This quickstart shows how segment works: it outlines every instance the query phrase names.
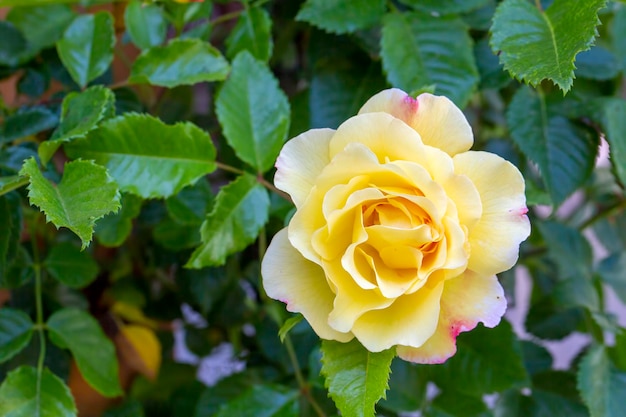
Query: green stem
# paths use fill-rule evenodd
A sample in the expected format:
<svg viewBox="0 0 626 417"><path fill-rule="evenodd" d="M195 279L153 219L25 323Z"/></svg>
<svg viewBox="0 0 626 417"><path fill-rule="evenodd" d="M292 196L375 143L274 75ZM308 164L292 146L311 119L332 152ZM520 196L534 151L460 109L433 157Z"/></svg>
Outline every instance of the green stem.
<svg viewBox="0 0 626 417"><path fill-rule="evenodd" d="M622 200L600 211L588 219L579 226L579 230L583 230L590 226L594 224L595 222L618 213L626 208L626 200Z"/></svg>
<svg viewBox="0 0 626 417"><path fill-rule="evenodd" d="M315 412L319 417L326 417L325 413L311 394L310 387L302 375L292 342L290 338L289 334L285 335L284 344L293 367L296 379L301 392L307 400Z"/></svg>
<svg viewBox="0 0 626 417"><path fill-rule="evenodd" d="M228 13L222 15L217 17L209 22L210 26L214 26L218 24L226 22L233 19L238 18L240 14L245 10L243 9L241 10L240 10Z"/></svg>
<svg viewBox="0 0 626 417"><path fill-rule="evenodd" d="M34 224L31 228L31 241L33 256L33 266L35 277L35 290L36 312L36 320L35 327L39 334L40 348L37 364L36 398L36 410L40 410L41 402L41 384L46 352L46 343L44 331L45 325L43 317L42 286L42 275L39 252L37 244L37 238Z"/></svg>
<svg viewBox="0 0 626 417"><path fill-rule="evenodd" d="M234 173L239 175L244 174L244 171L242 170L226 164L219 162L216 161L216 167L220 169L229 172Z"/></svg>

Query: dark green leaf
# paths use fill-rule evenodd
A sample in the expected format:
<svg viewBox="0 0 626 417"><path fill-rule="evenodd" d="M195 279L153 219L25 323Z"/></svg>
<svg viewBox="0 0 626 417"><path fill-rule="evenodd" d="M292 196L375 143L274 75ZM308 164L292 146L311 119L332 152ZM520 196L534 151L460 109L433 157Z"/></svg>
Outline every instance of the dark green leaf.
<svg viewBox="0 0 626 417"><path fill-rule="evenodd" d="M278 82L265 64L254 59L247 51L243 51L236 58L233 63L232 73L221 89L216 104L216 112L226 138L229 144L235 151L238 157L259 171L264 172L271 168L286 138L289 126L290 116L289 104L285 95L279 87Z"/></svg>
<svg viewBox="0 0 626 417"><path fill-rule="evenodd" d="M531 375L551 369L553 360L549 351L544 347L533 342L525 340L521 342L525 367L530 375Z"/></svg>
<svg viewBox="0 0 626 417"><path fill-rule="evenodd" d="M95 229L95 234L96 238L101 245L108 247L117 247L121 245L131 233L132 229L132 220L138 216L140 212L142 201L139 197L129 194L123 193L121 200L121 209L116 213L108 214L97 223Z"/></svg>
<svg viewBox="0 0 626 417"><path fill-rule="evenodd" d="M256 385L221 408L215 417L229 417L233 416L244 417L295 417L299 416L298 408L298 391L279 386L261 385Z"/></svg>
<svg viewBox="0 0 626 417"><path fill-rule="evenodd" d="M544 12L527 0L506 0L499 4L493 19L491 46L495 53L499 54L501 62L512 75L536 86L544 79L550 79L566 92L571 88L574 77L574 59L579 52L589 49L597 33L596 26L600 23L597 16L597 11L605 5L606 0L555 0Z"/></svg>
<svg viewBox="0 0 626 417"><path fill-rule="evenodd" d="M620 64L615 56L608 50L600 46L595 46L590 49L579 54L576 59L576 69L575 74L578 76L595 80L608 80L617 76L620 71Z"/></svg>
<svg viewBox="0 0 626 417"><path fill-rule="evenodd" d="M614 14L611 30L613 49L621 63L622 71L626 71L626 37L622 34L626 33L626 7L622 6Z"/></svg>
<svg viewBox="0 0 626 417"><path fill-rule="evenodd" d="M133 0L126 7L124 18L128 33L134 44L141 49L145 49L162 44L165 38L167 29L167 24L161 7L155 4L144 4L138 0Z"/></svg>
<svg viewBox="0 0 626 417"><path fill-rule="evenodd" d="M37 98L44 95L44 94L49 88L51 79L50 72L46 66L37 67L27 67L24 72L18 83L18 92L33 98Z"/></svg>
<svg viewBox="0 0 626 417"><path fill-rule="evenodd" d="M503 87L508 84L511 80L508 74L503 69L503 67L500 63L498 57L490 50L487 39L483 39L475 44L474 52L477 68L480 75L480 84L482 88L493 88L498 89Z"/></svg>
<svg viewBox="0 0 626 417"><path fill-rule="evenodd" d="M375 405L380 399L385 397L385 392L388 388L388 384L391 362L396 353L394 348L377 353L369 352L355 338L350 342L346 343L326 340L322 340L322 373L326 379L326 386L337 407L345 417L373 417L375 413Z"/></svg>
<svg viewBox="0 0 626 417"><path fill-rule="evenodd" d="M31 340L34 324L29 316L20 310L5 307L0 310L0 362L4 362L11 358L25 348Z"/></svg>
<svg viewBox="0 0 626 417"><path fill-rule="evenodd" d="M4 142L11 142L17 139L36 134L55 127L59 121L56 115L45 107L32 107L30 108L22 108L17 112L6 118L2 127L0 127L0 144Z"/></svg>
<svg viewBox="0 0 626 417"><path fill-rule="evenodd" d="M240 16L235 27L226 39L226 54L228 58L232 59L240 52L247 49L256 59L267 62L272 54L273 42L272 44L271 31L272 21L268 13L263 9L259 7L246 8Z"/></svg>
<svg viewBox="0 0 626 417"><path fill-rule="evenodd" d="M490 417L491 415L488 411L486 405L480 397L469 396L457 392L449 391L444 391L434 399L424 415L426 417Z"/></svg>
<svg viewBox="0 0 626 417"><path fill-rule="evenodd" d="M213 210L207 217L202 226L201 232L203 244L194 251L186 266L193 268L224 264L227 256L243 249L255 240L259 232L267 222L270 202L266 190L257 182L255 176L245 174L226 186L222 187L216 198Z"/></svg>
<svg viewBox="0 0 626 417"><path fill-rule="evenodd" d="M622 416L624 412L624 394L626 391L626 372L618 371L610 361L605 348L601 346L595 346L589 350L581 362L578 374L578 387L580 394L591 413L591 417L615 417Z"/></svg>
<svg viewBox="0 0 626 417"><path fill-rule="evenodd" d="M98 129L90 132L87 139L75 140L65 146L66 154L72 158L92 159L105 166L118 183L122 191L129 192L145 198L159 198L171 196L215 169L215 150L209 134L190 122L166 125L158 119L148 115L128 113L103 122Z"/></svg>
<svg viewBox="0 0 626 417"><path fill-rule="evenodd" d="M0 416L23 417L37 416L56 417L76 417L77 412L71 392L62 380L45 367L38 382L37 369L27 366L22 366L9 373L0 387Z"/></svg>
<svg viewBox="0 0 626 417"><path fill-rule="evenodd" d="M69 242L62 242L52 247L50 252L44 261L44 266L53 278L72 288L82 288L94 280L98 273L99 269L98 265L87 252L81 251Z"/></svg>
<svg viewBox="0 0 626 417"><path fill-rule="evenodd" d="M588 241L578 230L554 221L545 221L536 223L545 241L549 251L549 255L554 262L559 266L559 270L563 278L578 274L590 275L591 270L592 256L592 250Z"/></svg>
<svg viewBox="0 0 626 417"><path fill-rule="evenodd" d="M122 394L118 378L118 366L114 345L105 335L96 320L87 313L77 309L62 309L51 315L46 324L51 341L58 346L70 350L83 377L91 386L104 396L112 397Z"/></svg>
<svg viewBox="0 0 626 417"><path fill-rule="evenodd" d="M35 160L31 158L25 162L20 174L30 178L30 183L28 187L30 203L39 207L46 215L46 219L51 222L57 227L67 227L81 238L83 249L91 242L95 221L112 211L117 211L120 206L120 197L117 185L108 174L106 169L90 161L75 161L66 163L62 180L56 185L45 179L39 169Z"/></svg>
<svg viewBox="0 0 626 417"><path fill-rule="evenodd" d="M380 401L379 406L397 413L414 411L422 408L426 399L426 392L428 380L427 368L396 358L391 365L391 374L386 399Z"/></svg>
<svg viewBox="0 0 626 417"><path fill-rule="evenodd" d="M27 42L25 38L18 28L10 22L2 20L0 23L0 38L2 41L0 44L0 65L3 65L11 67L16 66L20 61L22 54L27 47Z"/></svg>
<svg viewBox="0 0 626 417"><path fill-rule="evenodd" d="M557 416L580 417L587 417L588 413L586 412L585 407L578 403L558 395L533 388L531 396L524 395L518 391L512 390L507 391L501 395L495 408L495 417L552 417Z"/></svg>
<svg viewBox="0 0 626 417"><path fill-rule="evenodd" d="M597 267L597 271L603 282L611 286L619 298L626 304L626 252L619 252L621 253L616 253L602 260Z"/></svg>
<svg viewBox="0 0 626 417"><path fill-rule="evenodd" d="M538 337L549 340L561 339L573 332L584 319L584 311L580 308L569 308L565 309L557 305L552 296L545 296L532 304L527 315L525 325L529 332Z"/></svg>
<svg viewBox="0 0 626 417"><path fill-rule="evenodd" d="M63 37L57 43L58 54L63 64L77 84L82 87L105 72L113 60L113 49L115 42L115 36L112 16L107 12L99 12L93 15L89 14L81 15L74 20L65 31Z"/></svg>
<svg viewBox="0 0 626 417"><path fill-rule="evenodd" d="M455 14L468 12L484 6L490 1L488 0L448 0L444 1L434 0L399 0L403 3L409 6L428 12L433 12L443 14Z"/></svg>
<svg viewBox="0 0 626 417"><path fill-rule="evenodd" d="M186 187L179 192L166 200L166 206L169 216L178 223L184 225L200 225L205 218L210 208L213 201L213 195L209 183L206 181L200 180L190 187Z"/></svg>
<svg viewBox="0 0 626 417"><path fill-rule="evenodd" d="M618 178L622 184L626 184L626 117L623 116L626 114L626 100L616 98L605 100L604 111L606 138L610 146L610 156L611 162L617 174Z"/></svg>
<svg viewBox="0 0 626 417"><path fill-rule="evenodd" d="M181 225L173 220L168 218L159 223L153 230L153 237L155 241L165 248L175 251L193 248L201 244L200 224L194 225Z"/></svg>
<svg viewBox="0 0 626 417"><path fill-rule="evenodd" d="M304 21L308 22L329 32L338 33L347 33L372 26L379 22L386 9L384 0L307 0L297 15L296 20Z"/></svg>
<svg viewBox="0 0 626 417"><path fill-rule="evenodd" d="M9 267L13 263L20 240L22 229L22 213L20 205L20 200L18 195L14 193L11 193L0 196L0 279L8 274ZM2 178L0 178L0 191L4 188L2 182Z"/></svg>
<svg viewBox="0 0 626 417"><path fill-rule="evenodd" d="M132 66L129 81L133 83L147 83L160 86L171 87L181 85L194 84L205 81L218 81L223 80L227 77L229 70L228 62L223 58L220 52L208 43L198 39L176 39L171 41L165 46L156 46L146 50L139 56Z"/></svg>
<svg viewBox="0 0 626 417"><path fill-rule="evenodd" d="M389 82L394 86L410 92L434 85L436 94L445 95L462 108L467 103L479 80L472 50L472 42L465 24L457 17L452 16L436 17L429 14L415 11L410 13L390 13L383 19L382 42L382 60Z"/></svg>

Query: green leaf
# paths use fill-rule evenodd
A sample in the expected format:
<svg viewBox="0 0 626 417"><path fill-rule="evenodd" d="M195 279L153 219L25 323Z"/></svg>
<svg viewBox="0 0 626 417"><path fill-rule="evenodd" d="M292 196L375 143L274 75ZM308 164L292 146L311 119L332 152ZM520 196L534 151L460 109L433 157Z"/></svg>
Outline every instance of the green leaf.
<svg viewBox="0 0 626 417"><path fill-rule="evenodd" d="M544 238L550 258L559 266L559 270L563 278L580 273L587 275L591 275L591 266L593 258L591 246L585 237L576 229L555 221L545 221L535 223Z"/></svg>
<svg viewBox="0 0 626 417"><path fill-rule="evenodd" d="M545 347L530 341L525 340L521 342L525 367L530 375L533 375L537 373L550 370L552 366L553 360L551 354Z"/></svg>
<svg viewBox="0 0 626 417"><path fill-rule="evenodd" d="M526 156L538 165L545 184L555 205L561 204L567 197L587 180L593 169L598 145L598 139L563 116L554 113L548 105L544 96L528 87L521 87L514 96L508 108L506 116L512 138Z"/></svg>
<svg viewBox="0 0 626 417"><path fill-rule="evenodd" d="M380 401L379 406L397 413L415 411L423 408L426 398L428 379L427 372L428 368L396 358L391 365L391 374L386 399Z"/></svg>
<svg viewBox="0 0 626 417"><path fill-rule="evenodd" d="M208 43L199 39L176 39L171 41L165 46L156 46L146 50L137 58L132 67L129 82L134 83L147 83L160 86L173 87L180 85L194 84L207 81L221 81L227 77L229 70L228 62L223 58L220 52Z"/></svg>
<svg viewBox="0 0 626 417"><path fill-rule="evenodd" d="M98 265L87 252L81 251L72 244L68 242L64 242L54 245L44 261L44 266L53 278L72 288L81 288L93 281L96 277L99 271Z"/></svg>
<svg viewBox="0 0 626 417"><path fill-rule="evenodd" d="M224 134L229 144L235 151L239 158L261 172L265 172L273 166L276 158L285 140L289 129L290 111L289 104L285 95L279 87L278 82L265 63L256 60L246 51L242 51L234 60L231 74L219 93L216 104L216 112Z"/></svg>
<svg viewBox="0 0 626 417"><path fill-rule="evenodd" d="M385 397L385 392L388 388L388 384L391 362L396 353L394 348L375 353L367 350L354 338L351 342L345 343L326 340L322 340L322 373L326 379L326 386L337 407L345 417L373 417L375 413L375 405L380 399Z"/></svg>
<svg viewBox="0 0 626 417"><path fill-rule="evenodd" d="M88 132L96 128L99 122L107 118L112 117L115 113L115 97L111 90L105 87L99 85L91 87L80 93L72 92L65 97L62 104L61 121L59 125L49 140L41 143L39 147L38 152L43 164L46 164L59 147L64 143L79 138L84 138Z"/></svg>
<svg viewBox="0 0 626 417"><path fill-rule="evenodd" d="M9 373L0 387L0 416L15 417L45 416L54 417L75 417L77 412L71 392L62 380L47 369L43 369L40 380L35 368L27 366L22 366Z"/></svg>
<svg viewBox="0 0 626 417"><path fill-rule="evenodd" d="M495 417L550 417L557 416L580 417L589 417L584 406L567 398L548 392L533 388L531 395L525 395L516 390L509 390L504 392L499 398L494 411Z"/></svg>
<svg viewBox="0 0 626 417"><path fill-rule="evenodd" d="M279 337L282 343L284 340L287 335L291 329L303 320L303 316L300 314L296 314L298 315L293 316L286 320L280 328L278 334Z"/></svg>
<svg viewBox="0 0 626 417"><path fill-rule="evenodd" d="M614 78L620 73L620 64L615 56L608 50L600 46L595 46L590 49L581 53L577 56L576 63L577 68L575 72L576 76L596 80L609 80Z"/></svg>
<svg viewBox="0 0 626 417"><path fill-rule="evenodd" d="M183 225L200 225L205 218L212 204L214 198L208 181L200 180L190 187L186 187L176 194L165 201L168 214L176 223Z"/></svg>
<svg viewBox="0 0 626 417"><path fill-rule="evenodd" d="M20 205L20 198L16 193L7 194L0 197L0 279L8 274L8 269L14 261L19 244L22 231L22 213ZM2 182L0 177L0 190L2 190Z"/></svg>
<svg viewBox="0 0 626 417"><path fill-rule="evenodd" d="M8 360L25 348L31 340L34 325L30 317L22 311L6 307L3 307L0 311L0 362L4 362Z"/></svg>
<svg viewBox="0 0 626 417"><path fill-rule="evenodd" d="M603 282L612 287L618 297L626 304L626 252L620 252L611 255L600 262L597 267L597 271Z"/></svg>
<svg viewBox="0 0 626 417"><path fill-rule="evenodd" d="M622 184L626 184L626 117L623 116L626 114L626 100L615 98L605 100L604 109L604 122L606 134L606 138L610 146L610 159L618 178Z"/></svg>
<svg viewBox="0 0 626 417"><path fill-rule="evenodd" d="M10 22L2 20L0 23L0 39L4 40L0 44L0 65L4 65L10 67L16 67L21 60L23 51L27 48L27 41L19 29L15 27L15 25Z"/></svg>
<svg viewBox="0 0 626 417"><path fill-rule="evenodd" d="M142 203L142 199L132 194L123 193L121 200L121 209L116 213L108 214L97 223L95 229L95 234L96 238L101 245L108 247L117 247L121 245L131 233L132 229L132 220L139 215Z"/></svg>
<svg viewBox="0 0 626 417"><path fill-rule="evenodd" d="M298 398L299 394L297 390L285 388L281 386L265 385L254 385L244 393L228 403L221 407L214 417L230 417L234 416L241 417L299 417Z"/></svg>
<svg viewBox="0 0 626 417"><path fill-rule="evenodd" d="M244 50L248 50L257 60L267 62L271 56L273 46L271 34L272 21L268 13L263 9L259 7L246 8L240 16L235 27L226 39L226 54L229 59L233 59L238 53Z"/></svg>
<svg viewBox="0 0 626 417"><path fill-rule="evenodd" d="M433 12L441 14L454 14L470 12L486 5L491 0L448 0L444 1L436 0L400 0L402 3L414 8L422 10L426 12Z"/></svg>
<svg viewBox="0 0 626 417"><path fill-rule="evenodd" d="M162 8L155 4L144 4L138 0L132 0L126 7L124 18L128 33L133 43L141 49L145 49L162 44L165 38L167 30L167 23Z"/></svg>
<svg viewBox="0 0 626 417"><path fill-rule="evenodd" d="M474 49L474 53L479 74L480 74L480 85L481 89L488 89L490 88L499 89L507 85L511 80L508 74L504 71L502 66L499 61L498 57L492 52L488 44L488 40L485 38L476 43Z"/></svg>
<svg viewBox="0 0 626 417"><path fill-rule="evenodd" d="M626 391L626 372L621 372L611 363L605 347L600 346L595 346L589 350L581 362L578 374L578 388L581 396L591 413L591 417L617 417L623 415L624 394Z"/></svg>
<svg viewBox="0 0 626 417"><path fill-rule="evenodd" d="M58 121L57 115L45 107L33 107L29 108L22 108L17 112L5 118L3 126L0 127L0 143L9 142L28 136L34 135L46 130L51 129L57 125Z"/></svg>
<svg viewBox="0 0 626 417"><path fill-rule="evenodd" d="M113 48L115 44L115 36L112 16L107 12L99 12L93 15L87 14L81 15L73 20L64 33L63 37L57 42L57 51L63 64L77 84L82 87L105 72L113 60Z"/></svg>
<svg viewBox="0 0 626 417"><path fill-rule="evenodd" d="M83 377L91 386L104 396L113 397L123 393L119 384L117 359L113 343L106 337L97 321L89 314L81 310L66 308L55 312L51 315L46 324L51 341L61 348L70 350Z"/></svg>
<svg viewBox="0 0 626 417"><path fill-rule="evenodd" d="M555 0L544 12L527 0L506 0L498 5L493 19L491 45L494 52L498 54L506 70L510 71L512 75L536 86L544 79L550 79L560 87L563 92L567 92L571 87L574 79L574 59L579 52L589 49L597 34L596 27L600 22L597 16L597 11L605 5L606 0Z"/></svg>
<svg viewBox="0 0 626 417"><path fill-rule="evenodd" d="M394 86L407 91L415 91L431 85L435 85L435 93L447 96L459 106L463 108L470 98L479 80L478 73L474 60L472 44L467 27L460 18L453 16L436 17L430 14L415 11L408 13L389 13L383 20L381 51L383 66L387 74L388 81Z"/></svg>
<svg viewBox="0 0 626 417"><path fill-rule="evenodd" d="M162 246L173 251L178 251L186 249L190 249L196 247L202 243L199 225L181 225L170 218L166 218L154 227L152 235L155 241Z"/></svg>
<svg viewBox="0 0 626 417"><path fill-rule="evenodd" d="M626 69L626 39L623 35L626 31L626 7L623 6L617 10L614 15L610 33L612 38L613 50L620 61L623 73Z"/></svg>
<svg viewBox="0 0 626 417"><path fill-rule="evenodd" d="M267 192L257 181L255 177L249 174L244 174L231 183L221 188L216 198L212 212L206 218L201 227L202 245L194 251L185 267L198 268L223 264L227 256L243 249L255 240L268 219L270 201Z"/></svg>
<svg viewBox="0 0 626 417"><path fill-rule="evenodd" d="M488 411L487 407L481 398L467 395L448 390L444 391L440 394L436 396L424 414L425 417L488 417L491 415Z"/></svg>
<svg viewBox="0 0 626 417"><path fill-rule="evenodd" d="M28 187L30 203L39 207L46 215L46 219L51 222L57 227L67 227L80 237L83 250L91 241L95 221L112 211L117 211L120 206L120 197L117 185L104 168L90 161L74 161L66 163L63 176L60 182L56 185L46 180L40 171L34 158L30 158L25 163L19 174L30 178L30 183Z"/></svg>
<svg viewBox="0 0 626 417"><path fill-rule="evenodd" d="M364 29L372 26L379 22L380 18L386 10L386 6L384 0L307 0L296 16L296 20L305 21L329 32L340 34L343 33L350 33L360 29Z"/></svg>
<svg viewBox="0 0 626 417"><path fill-rule="evenodd" d="M85 139L73 141L65 146L66 153L71 158L91 159L107 168L110 175L116 179L121 191L133 193L144 198L159 198L171 196L186 186L194 183L201 177L215 170L215 149L210 137L206 132L190 122L167 125L158 119L148 115L131 113L126 114L105 121Z"/></svg>

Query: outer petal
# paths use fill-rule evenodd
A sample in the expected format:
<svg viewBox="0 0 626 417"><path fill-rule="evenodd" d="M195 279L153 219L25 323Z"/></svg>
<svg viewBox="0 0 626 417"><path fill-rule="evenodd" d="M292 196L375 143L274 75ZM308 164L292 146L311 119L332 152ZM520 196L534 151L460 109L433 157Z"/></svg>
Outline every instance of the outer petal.
<svg viewBox="0 0 626 417"><path fill-rule="evenodd" d="M480 196L483 210L482 216L469 233L470 254L468 268L484 275L492 275L507 270L513 266L518 259L519 245L530 235L530 224L526 214L525 196L524 191L525 186L523 178L517 167L493 153L471 151L456 155L453 159L456 174L466 175L474 184Z"/></svg>
<svg viewBox="0 0 626 417"><path fill-rule="evenodd" d="M482 276L467 270L462 276L446 281L441 299L441 311L437 328L434 334L421 347L397 346L397 353L403 359L418 363L442 363L456 353L456 338L460 332L472 330L480 320L487 327L493 328L498 324L506 309L506 300L501 286L495 276ZM355 331L355 335L360 336Z"/></svg>
<svg viewBox="0 0 626 417"><path fill-rule="evenodd" d="M287 238L287 229L285 228L276 234L269 247L262 262L262 270L263 284L268 296L286 303L289 311L302 313L314 330L321 338L346 342L353 338L352 333L341 333L331 328L328 324L328 316L333 307L334 295L327 283L325 275L320 266L306 260L290 243Z"/></svg>
<svg viewBox="0 0 626 417"><path fill-rule="evenodd" d="M331 129L312 129L286 142L279 155L276 164L277 171L274 180L276 187L288 193L292 198L295 204L299 208L306 198L314 184L318 175L330 161L329 154L329 143L335 131Z"/></svg>
<svg viewBox="0 0 626 417"><path fill-rule="evenodd" d="M415 99L400 89L388 89L377 94L368 100L360 110L359 114L378 112L384 112L402 120L418 132L422 138L423 143L440 149L452 155L469 150L473 143L473 136L471 128L461 110L448 99L442 96L436 96L426 93L422 94Z"/></svg>

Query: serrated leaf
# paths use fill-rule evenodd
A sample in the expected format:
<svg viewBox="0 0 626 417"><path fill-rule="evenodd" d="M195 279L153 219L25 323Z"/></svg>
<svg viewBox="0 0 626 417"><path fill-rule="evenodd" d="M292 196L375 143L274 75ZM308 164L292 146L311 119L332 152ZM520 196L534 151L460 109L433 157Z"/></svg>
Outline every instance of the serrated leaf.
<svg viewBox="0 0 626 417"><path fill-rule="evenodd" d="M17 66L21 59L23 51L27 48L27 41L19 29L15 27L15 25L10 22L2 20L0 23L0 37L3 41L0 45L0 65L11 67Z"/></svg>
<svg viewBox="0 0 626 417"><path fill-rule="evenodd" d="M39 383L36 369L28 366L22 366L9 373L0 387L0 416L23 417L37 416L64 417L75 417L77 412L71 392L62 380L47 369L43 369Z"/></svg>
<svg viewBox="0 0 626 417"><path fill-rule="evenodd" d="M53 246L49 253L45 259L43 265L52 277L66 285L72 288L81 288L87 285L95 279L99 271L98 265L87 252L81 251L69 242L63 242Z"/></svg>
<svg viewBox="0 0 626 417"><path fill-rule="evenodd" d="M444 1L436 0L400 0L402 3L414 8L429 12L433 12L443 14L454 14L470 12L486 5L491 0L448 0Z"/></svg>
<svg viewBox="0 0 626 417"><path fill-rule="evenodd" d="M121 197L121 209L116 213L108 214L97 223L95 229L95 234L96 238L101 245L108 247L117 247L121 245L131 233L132 229L132 220L139 215L142 203L142 199L134 195L125 193Z"/></svg>
<svg viewBox="0 0 626 417"><path fill-rule="evenodd" d="M133 0L127 5L124 16L127 31L133 43L141 49L145 49L162 44L165 38L167 30L167 23L162 8L155 4L144 4L138 0Z"/></svg>
<svg viewBox="0 0 626 417"><path fill-rule="evenodd" d="M127 113L101 123L98 129L90 132L87 138L73 141L65 146L66 153L71 158L91 159L106 167L111 176L115 178L121 191L133 193L144 198L161 198L171 196L215 169L215 150L209 134L190 122L167 125L153 116L131 113Z"/></svg>
<svg viewBox="0 0 626 417"><path fill-rule="evenodd" d="M22 230L22 211L20 205L20 199L17 194L12 193L0 196L0 278L5 277L9 268L14 261L19 244ZM0 192L2 189L2 178L0 178Z"/></svg>
<svg viewBox="0 0 626 417"><path fill-rule="evenodd" d="M232 65L232 72L219 93L216 104L216 112L224 134L229 144L235 151L239 158L261 172L265 172L273 166L276 158L285 140L289 129L290 111L289 104L285 95L279 87L278 82L265 64L255 59L246 51L242 51L235 59Z"/></svg>
<svg viewBox="0 0 626 417"><path fill-rule="evenodd" d="M272 52L273 44L271 35L272 21L268 13L263 9L259 7L251 7L244 10L244 12L240 15L236 25L230 33L226 40L227 49L226 54L228 58L232 59L240 52L247 49L256 59L267 62L271 56Z"/></svg>
<svg viewBox="0 0 626 417"><path fill-rule="evenodd" d="M226 186L222 187L215 200L213 209L203 223L201 229L202 245L195 250L187 263L186 267L198 268L223 264L227 256L243 249L255 240L268 219L270 201L266 190L257 182L255 177L249 174L244 174Z"/></svg>
<svg viewBox="0 0 626 417"><path fill-rule="evenodd" d="M118 365L114 345L105 335L97 321L89 314L81 310L67 308L54 312L47 321L46 326L51 341L61 348L70 350L83 378L95 389L104 396L113 397L122 394L118 376Z"/></svg>
<svg viewBox="0 0 626 417"><path fill-rule="evenodd" d="M337 407L345 417L373 417L375 413L375 405L380 399L385 397L385 392L388 388L388 384L391 362L396 353L394 348L375 353L367 351L355 338L351 342L345 343L326 340L322 341L322 373L326 379L326 386Z"/></svg>
<svg viewBox="0 0 626 417"><path fill-rule="evenodd" d="M4 123L0 128L0 143L11 142L17 139L36 134L46 130L54 128L58 124L58 119L57 115L48 109L43 107L32 107L30 108L22 108L17 112L5 118Z"/></svg>
<svg viewBox="0 0 626 417"><path fill-rule="evenodd" d="M597 34L596 27L600 22L597 16L598 10L605 6L606 0L555 0L544 12L527 0L506 0L498 5L493 19L491 45L494 52L498 54L506 70L510 71L512 75L536 86L544 79L550 79L560 87L563 92L567 92L571 87L574 79L574 59L579 52L589 49Z"/></svg>
<svg viewBox="0 0 626 417"><path fill-rule="evenodd" d="M31 319L27 314L20 310L5 307L0 310L0 363L8 360L25 348L31 340L34 324Z"/></svg>
<svg viewBox="0 0 626 417"><path fill-rule="evenodd" d="M305 21L329 32L340 34L353 32L360 29L364 29L372 26L379 22L380 18L384 13L386 9L384 0L307 0L296 16L296 20Z"/></svg>
<svg viewBox="0 0 626 417"><path fill-rule="evenodd" d="M160 86L173 87L180 85L192 85L200 82L225 80L229 71L229 65L220 52L208 43L199 39L174 39L165 46L157 46L147 49L137 58L132 67L129 82L134 83L147 83Z"/></svg>
<svg viewBox="0 0 626 417"><path fill-rule="evenodd" d="M46 215L46 219L57 227L67 227L80 237L83 250L91 240L95 222L108 213L116 211L120 208L120 197L117 185L104 168L90 161L74 161L66 163L63 176L60 182L56 185L48 181L41 173L34 158L30 158L25 163L19 175L28 176L30 180L28 197L31 204L39 207Z"/></svg>
<svg viewBox="0 0 626 417"><path fill-rule="evenodd" d="M59 147L64 143L79 138L85 137L88 132L96 128L99 122L115 115L115 97L112 91L105 87L98 85L89 88L79 93L73 92L67 95L63 101L61 115L61 122L48 141L42 142L39 146L38 152L43 164L46 164Z"/></svg>
<svg viewBox="0 0 626 417"><path fill-rule="evenodd" d="M610 146L610 159L618 178L622 184L626 184L626 100L617 98L607 99L604 105L604 111L606 138Z"/></svg>
<svg viewBox="0 0 626 417"><path fill-rule="evenodd" d="M606 349L602 346L595 346L588 351L582 359L578 373L578 389L583 400L589 409L592 417L617 417L623 415L624 394L626 391L626 372L619 371L610 361Z"/></svg>
<svg viewBox="0 0 626 417"><path fill-rule="evenodd" d="M82 87L92 80L101 75L107 70L113 59L113 48L115 44L115 36L113 24L113 17L107 12L99 12L93 15L87 14L81 15L75 18L65 31L62 38L57 43L57 51L63 64L77 84Z"/></svg>
<svg viewBox="0 0 626 417"><path fill-rule="evenodd" d="M241 395L221 407L214 417L230 417L234 416L243 417L295 417L299 416L298 398L299 394L298 391L280 386L272 385L255 385Z"/></svg>
<svg viewBox="0 0 626 417"><path fill-rule="evenodd" d="M413 91L434 85L436 94L447 96L459 106L464 108L479 81L478 72L474 60L472 42L466 25L456 16L435 17L430 14L415 11L407 13L389 13L383 20L381 51L383 66L387 74L388 81L394 86L407 91Z"/></svg>
<svg viewBox="0 0 626 417"><path fill-rule="evenodd" d="M506 116L512 138L526 156L538 165L545 184L555 205L561 204L567 197L587 180L593 169L598 145L597 138L571 122L566 118L551 111L544 96L528 87L521 87L514 96L507 111Z"/></svg>

